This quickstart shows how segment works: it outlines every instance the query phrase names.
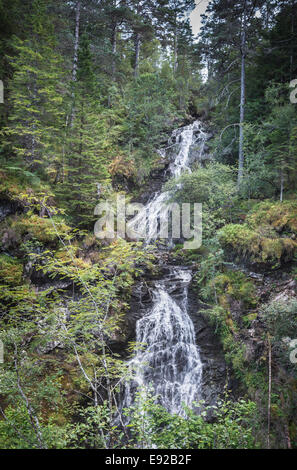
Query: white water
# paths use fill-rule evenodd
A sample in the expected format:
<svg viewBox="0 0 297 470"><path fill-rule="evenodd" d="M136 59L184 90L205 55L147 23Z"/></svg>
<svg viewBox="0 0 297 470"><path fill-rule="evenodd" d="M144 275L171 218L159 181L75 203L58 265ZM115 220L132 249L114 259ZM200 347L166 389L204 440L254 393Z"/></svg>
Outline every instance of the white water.
<svg viewBox="0 0 297 470"><path fill-rule="evenodd" d="M134 403L136 391L145 388L152 387L154 392L158 397L158 401L171 413L184 414L183 405L189 406L201 397L201 388L202 366L198 348L195 341L195 335L193 323L188 314L188 287L191 280L191 272L185 267L169 267L170 274L162 280L155 283L153 291L153 306L136 324L136 342L143 345L142 349L137 349L133 358L130 362L133 379L125 385L122 407L128 407ZM200 123L196 122L181 129L175 130L171 138L176 140L179 148L169 168L171 176L177 177L186 171L191 172L190 166L189 151L196 138L201 141L200 152L202 152L206 138ZM158 237L158 228L155 215L163 216L164 204L169 199L169 193L162 192L155 195L143 211L138 214L137 223L133 226L146 224L146 215L148 210L149 228L146 239L147 243Z"/></svg>
<svg viewBox="0 0 297 470"><path fill-rule="evenodd" d="M193 324L187 312L187 295L188 285L191 279L191 273L184 268L174 268L171 274L172 278L157 282L154 294L154 302L152 310L137 322L136 329L136 343L144 345L144 350L137 350L135 357L129 362L134 374L133 380L126 385L124 405L127 407L133 403L135 391L151 386L158 397L158 402L162 404L169 412L184 415L183 404L190 406L194 400L199 400L202 371L202 365L198 349L195 343L195 334ZM170 293L171 289L182 288L182 301L180 306Z"/></svg>
<svg viewBox="0 0 297 470"><path fill-rule="evenodd" d="M181 174L186 172L191 173L190 162L190 146L200 141L200 153L199 158L202 155L207 135L202 128L198 120L193 123L178 130L173 131L169 143L176 140L176 144L179 148L174 158L169 167L170 177L174 178L178 178ZM142 235L144 230L146 234L145 241L147 245L160 236L159 228L168 219L168 212L166 204L170 196L170 192L161 192L155 194L152 199L138 214L133 220L128 223L129 228ZM194 137L198 130L198 137ZM164 156L164 151L159 152Z"/></svg>

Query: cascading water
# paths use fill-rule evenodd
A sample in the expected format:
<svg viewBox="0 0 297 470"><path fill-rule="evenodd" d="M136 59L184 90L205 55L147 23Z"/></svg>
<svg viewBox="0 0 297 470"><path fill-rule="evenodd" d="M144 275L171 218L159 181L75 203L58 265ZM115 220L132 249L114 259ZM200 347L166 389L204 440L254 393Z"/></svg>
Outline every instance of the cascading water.
<svg viewBox="0 0 297 470"><path fill-rule="evenodd" d="M134 402L136 391L144 388L153 387L154 394L158 396L158 400L170 413L183 414L184 410L183 405L189 406L200 398L202 367L198 348L195 341L194 326L187 312L188 302L188 287L191 280L191 272L189 268L169 266L169 275L155 283L152 294L153 298L153 306L136 324L136 341L143 347L137 349L134 357L130 362L133 379L127 383L125 387L122 408L128 407ZM177 177L186 171L191 172L190 165L190 147L200 141L200 156L203 151L206 137L199 120L192 124L173 132L171 140L179 147L169 168L171 177ZM158 238L158 223L155 221L167 215L164 205L169 198L169 192L161 192L155 195L152 199L133 221L133 230L145 225L148 220L148 230L146 234L146 244Z"/></svg>
<svg viewBox="0 0 297 470"><path fill-rule="evenodd" d="M196 121L190 125L174 131L169 141L169 149L174 145L179 146L174 158L169 167L169 176L175 178L179 177L184 172L191 172L190 149L195 143L199 149L199 153L198 158L201 158L204 149L207 136L201 125L200 121ZM158 238L159 232L159 228L165 220L167 220L168 214L166 204L171 194L167 191L156 193L148 203L128 225L134 232L139 234L145 238L145 243L148 244L152 241Z"/></svg>
<svg viewBox="0 0 297 470"><path fill-rule="evenodd" d="M152 386L155 393L158 397L158 401L171 413L184 414L183 404L189 406L195 400L200 399L200 387L202 372L202 365L197 347L195 343L195 334L193 324L187 312L187 295L188 285L191 280L191 272L184 268L171 268L170 276L156 284L153 294L154 302L152 310L137 322L136 329L136 337L137 343L144 346L143 350L139 349L130 363L131 368L134 372L134 379L126 386L124 403L126 407L132 404L136 390ZM180 304L170 293L178 288L182 288L182 300Z"/></svg>

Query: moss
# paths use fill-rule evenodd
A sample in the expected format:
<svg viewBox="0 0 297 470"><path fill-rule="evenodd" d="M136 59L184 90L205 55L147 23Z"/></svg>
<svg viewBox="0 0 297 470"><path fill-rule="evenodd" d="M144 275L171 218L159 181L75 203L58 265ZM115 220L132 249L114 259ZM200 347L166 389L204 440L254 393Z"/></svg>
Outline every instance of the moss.
<svg viewBox="0 0 297 470"><path fill-rule="evenodd" d="M1 170L0 173L1 186L0 187L0 192L10 199L18 202L25 203L28 198L30 199L35 192L50 192L50 186L43 182L35 175L25 170L20 167L11 167L10 171L8 170Z"/></svg>
<svg viewBox="0 0 297 470"><path fill-rule="evenodd" d="M279 265L283 262L291 261L297 249L297 241L295 240L297 232L297 200L290 200L282 203L267 201L255 204L246 216L244 224L230 224L223 227L219 232L219 239L222 245L226 247L231 247L239 256L250 258L252 262L261 263L267 263L273 265Z"/></svg>
<svg viewBox="0 0 297 470"><path fill-rule="evenodd" d="M33 238L43 243L53 242L53 241L57 240L59 236L64 236L68 235L70 231L70 227L65 224L64 220L57 217L53 217L57 231L57 233L50 219L48 218L42 218L35 214L28 215L24 215L20 217L14 218L11 222L11 227L18 235L22 236L27 235L31 238Z"/></svg>
<svg viewBox="0 0 297 470"><path fill-rule="evenodd" d="M78 250L73 250L70 254L70 252L63 248L62 249L55 252L55 257L60 263L65 265L69 264L73 266L78 269L87 270L92 268L92 263L89 261L78 256L77 255Z"/></svg>
<svg viewBox="0 0 297 470"><path fill-rule="evenodd" d="M256 229L260 226L267 225L273 227L277 232L288 231L297 234L297 202L295 199L294 201L276 202L265 201L258 204L248 213L246 220L249 226Z"/></svg>
<svg viewBox="0 0 297 470"><path fill-rule="evenodd" d="M225 307L229 307L228 296L236 300L241 301L245 304L246 307L254 307L257 303L257 299L254 285L243 273L236 271L235 272L229 271L231 272L224 273L217 276L210 282L210 287L215 290L219 298L219 302L221 306Z"/></svg>
<svg viewBox="0 0 297 470"><path fill-rule="evenodd" d="M222 344L224 350L226 361L231 364L237 377L241 379L246 370L245 351L245 347L243 343L238 340L238 328L235 322L230 316L230 312L221 306L216 306L211 309L204 312L204 314L209 320L211 324L215 329L215 331L218 335Z"/></svg>
<svg viewBox="0 0 297 470"><path fill-rule="evenodd" d="M275 264L281 264L281 261L290 261L293 257L297 248L297 242L291 238L287 237L283 238L270 233L267 237L267 231L263 231L263 227L258 227L258 229L252 229L246 224L228 224L219 231L219 240L223 246L231 246L236 253L243 257L249 257L253 262Z"/></svg>
<svg viewBox="0 0 297 470"><path fill-rule="evenodd" d="M6 255L0 255L0 278L6 283L10 285L15 286L20 285L22 282L23 266L20 261L16 259Z"/></svg>
<svg viewBox="0 0 297 470"><path fill-rule="evenodd" d="M273 239L264 238L261 242L261 249L262 251L261 256L263 261L276 260L280 263L281 257L288 261L293 257L297 247L297 242L289 238L285 238Z"/></svg>
<svg viewBox="0 0 297 470"><path fill-rule="evenodd" d="M246 252L248 250L248 246L257 243L257 237L256 233L249 229L249 227L245 224L239 225L241 224L228 224L222 228L219 232L219 237L220 241L224 244L230 244L234 248L242 252Z"/></svg>
<svg viewBox="0 0 297 470"><path fill-rule="evenodd" d="M10 199L18 199L19 194L26 189L24 183L21 182L17 177L10 175L6 172L2 170L1 170L0 174L1 184L1 193L5 193Z"/></svg>
<svg viewBox="0 0 297 470"><path fill-rule="evenodd" d="M246 315L242 317L245 326L248 327L250 326L253 321L257 318L258 314L257 312L253 312Z"/></svg>

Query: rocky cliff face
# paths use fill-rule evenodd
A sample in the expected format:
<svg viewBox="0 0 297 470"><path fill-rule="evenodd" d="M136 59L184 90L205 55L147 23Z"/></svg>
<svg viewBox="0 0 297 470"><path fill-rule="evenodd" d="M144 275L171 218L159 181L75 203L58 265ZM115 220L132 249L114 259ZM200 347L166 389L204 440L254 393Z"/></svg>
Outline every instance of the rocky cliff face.
<svg viewBox="0 0 297 470"><path fill-rule="evenodd" d="M200 356L202 363L201 399L205 401L206 406L214 405L219 397L223 394L225 385L232 386L232 381L228 375L222 347L218 337L215 333L214 327L210 325L202 311L206 306L199 302L197 292L192 282L189 287L188 292L188 313L193 323L195 332L196 344L199 350ZM175 267L170 264L170 253L164 252L160 258L157 273L154 274L147 272L142 279L142 280L135 284L131 296L130 309L125 318L124 336L113 341L110 345L114 351L121 354L124 359L128 360L128 355L127 348L129 341L135 341L136 337L136 322L153 309L154 301L153 294L156 284L170 276L170 270ZM178 304L182 304L184 292L183 286L170 280L170 295ZM187 269L191 269L188 265Z"/></svg>
<svg viewBox="0 0 297 470"><path fill-rule="evenodd" d="M155 385L156 390L162 389L161 381L169 380L172 394L181 379L180 387L184 387L182 376L186 376L191 390L196 387L192 382L193 377L188 377L189 367L186 356L182 354L178 360L178 364L171 364L171 350L164 354L169 342L173 340L171 348L175 349L175 345L182 345L183 330L187 329L188 315L194 327L194 340L202 362L202 377L198 373L196 386L199 399L204 399L207 405L213 405L223 391L227 378L227 371L222 349L212 327L201 312L197 294L192 283L185 288L184 283L180 283L179 274L184 270L191 273L191 264L181 267L182 259L175 259L173 253L165 243L159 244L156 250L157 268L155 273L148 272L144 273L142 280L134 286L131 297L130 310L125 319L124 336L112 342L111 347L125 359L128 342L136 340L136 333L143 317L150 321L151 315L155 315L157 307L156 300L156 293L160 285L169 294L168 301L172 310L168 315L172 317L168 326L168 338L161 334L162 325L157 326L156 339L161 335L165 342L163 352L157 348L156 355L168 357L168 368L172 367L180 370L180 376L175 378L167 377L166 368L166 361L160 365L163 376L159 376ZM160 151L160 169L152 171L149 186L145 188L139 200L147 205L147 209L155 214L160 212L160 221L163 215L161 207L169 197L167 192L162 192L162 186L168 178L190 171L191 166L195 163L201 165L211 157L208 152L207 141L210 137L200 122L196 122L173 132L164 150ZM180 321L185 323L180 332L182 337L178 337L179 321L175 324L174 310L178 311L178 306L185 311L184 315ZM157 234L149 230L149 242L154 241ZM150 357L152 367L159 363L159 359ZM145 213L138 216L142 224L146 223ZM148 349L154 352L155 344L149 344ZM136 382L142 382L142 377L136 375ZM169 339L170 333L173 328L173 338ZM160 306L160 319L164 312ZM168 306L164 306L165 311Z"/></svg>

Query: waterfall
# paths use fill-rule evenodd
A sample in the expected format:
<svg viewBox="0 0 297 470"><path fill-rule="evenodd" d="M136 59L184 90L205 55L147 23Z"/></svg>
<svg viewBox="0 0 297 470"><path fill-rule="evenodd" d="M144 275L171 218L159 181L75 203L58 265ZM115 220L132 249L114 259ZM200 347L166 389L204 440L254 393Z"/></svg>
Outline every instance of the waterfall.
<svg viewBox="0 0 297 470"><path fill-rule="evenodd" d="M184 414L183 404L190 406L193 401L200 399L200 387L202 372L202 365L197 347L195 343L195 334L193 324L187 312L187 295L188 285L191 280L191 272L185 268L172 268L169 277L155 284L153 309L137 322L136 329L136 337L137 343L144 346L143 350L138 348L135 357L129 362L134 374L133 380L127 384L125 392L125 406L131 405L134 398L135 391L149 385L153 387L154 393L158 396L158 400L170 413ZM180 304L173 297L171 292L178 288L182 288L182 300Z"/></svg>
<svg viewBox="0 0 297 470"><path fill-rule="evenodd" d="M133 404L136 391L145 388L151 387L161 404L171 413L184 414L183 403L187 406L200 399L201 395L202 364L200 358L199 349L195 341L195 335L193 323L188 314L188 287L191 281L191 270L186 267L169 266L169 275L154 283L152 292L153 300L152 308L136 323L136 339L138 346L134 356L130 361L130 366L133 378L125 386L122 408L126 408ZM170 177L178 177L184 172L191 172L190 150L192 145L199 141L200 157L203 151L206 137L199 120L190 125L174 131L169 142L169 147L175 145L177 149L169 167ZM133 230L143 226L148 219L149 224L146 236L146 244L158 237L158 225L156 221L156 215L160 218L167 216L164 205L169 198L169 192L161 192L154 195L145 207L133 221Z"/></svg>
<svg viewBox="0 0 297 470"><path fill-rule="evenodd" d="M195 143L199 149L198 159L201 159L204 149L207 136L201 125L200 121L195 121L194 123L179 129L173 131L171 138L169 140L169 147L178 146L178 150L169 166L169 173L170 177L176 178L185 172L191 173L190 149ZM128 222L129 229L142 235L145 231L145 243L148 245L160 236L159 229L161 225L168 219L168 211L166 204L170 197L169 191L161 191L156 193L148 203L138 214L132 221ZM166 153L162 150L158 152L165 157Z"/></svg>

